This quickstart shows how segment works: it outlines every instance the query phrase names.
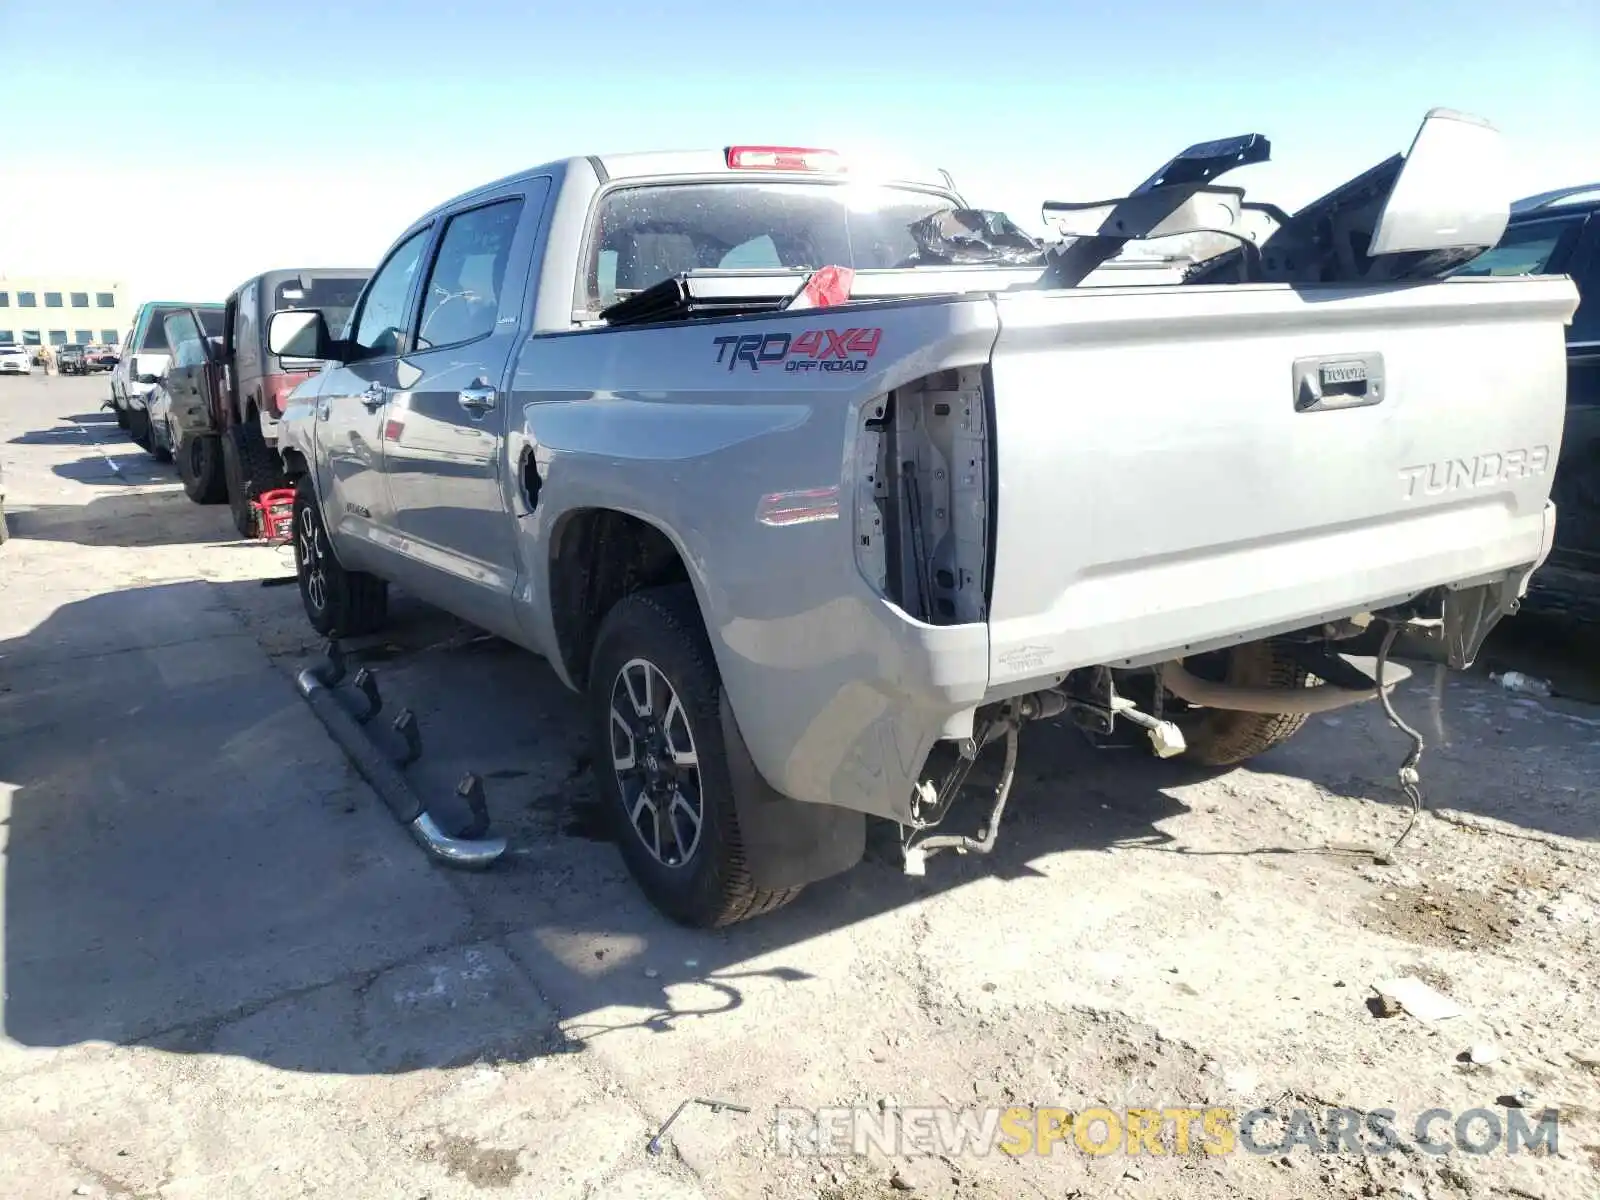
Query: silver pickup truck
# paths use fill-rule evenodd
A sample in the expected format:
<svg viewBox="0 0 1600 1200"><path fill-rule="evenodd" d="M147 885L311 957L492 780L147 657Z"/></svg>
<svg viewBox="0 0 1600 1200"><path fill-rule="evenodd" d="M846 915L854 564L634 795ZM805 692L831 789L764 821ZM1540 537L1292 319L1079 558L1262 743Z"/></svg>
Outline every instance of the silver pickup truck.
<svg viewBox="0 0 1600 1200"><path fill-rule="evenodd" d="M493 183L436 208L399 236L340 331L309 310L273 315L273 352L329 362L291 396L278 446L297 489L295 554L307 614L321 634L358 637L383 622L388 582L544 656L591 707L596 778L630 869L658 908L686 924L719 925L768 911L861 858L866 814L899 824L908 871L939 849L984 852L995 843L1024 721L1059 716L1098 738L1134 730L1159 753L1237 763L1288 738L1311 712L1387 695L1384 662L1396 632L1414 631L1464 667L1549 551L1564 388L1563 329L1578 299L1565 278L1446 278L1501 235L1507 214L1491 127L1436 109L1410 147L1293 215L1214 180L1269 153L1258 134L1190 147L1126 197L1045 208L1061 240L1038 244L996 214L970 209L947 175L883 179L825 152L771 147L566 159ZM936 834L975 759L990 745L1005 747L980 831ZM1128 243L1172 237L1191 248L1188 264L1128 264Z"/></svg>

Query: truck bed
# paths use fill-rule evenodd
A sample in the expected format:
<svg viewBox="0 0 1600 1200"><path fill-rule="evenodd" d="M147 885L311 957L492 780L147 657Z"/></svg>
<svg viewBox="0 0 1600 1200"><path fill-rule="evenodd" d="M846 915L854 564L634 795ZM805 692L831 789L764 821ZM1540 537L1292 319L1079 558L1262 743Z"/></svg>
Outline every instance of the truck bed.
<svg viewBox="0 0 1600 1200"><path fill-rule="evenodd" d="M665 532L688 567L745 740L761 773L782 795L902 818L928 749L978 704L1048 686L1075 667L1150 663L1370 610L1436 587L1522 577L1547 554L1554 519L1546 503L1561 436L1565 386L1562 332L1578 297L1565 279L1499 279L1388 286L1193 285L970 293L535 337L519 358L513 390L543 467L542 517L617 504ZM1349 362L1382 368L1376 404L1297 409L1296 361L1335 366L1329 390L1351 389ZM528 638L534 646L554 643L548 623Z"/></svg>

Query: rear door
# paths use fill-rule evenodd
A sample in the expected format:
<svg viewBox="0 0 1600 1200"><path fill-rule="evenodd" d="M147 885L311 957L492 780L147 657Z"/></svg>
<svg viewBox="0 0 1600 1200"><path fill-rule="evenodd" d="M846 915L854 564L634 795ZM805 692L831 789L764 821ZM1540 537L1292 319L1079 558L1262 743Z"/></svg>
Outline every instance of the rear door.
<svg viewBox="0 0 1600 1200"><path fill-rule="evenodd" d="M321 378L317 411L317 483L325 522L343 557L359 566L388 559L384 547L392 545L393 512L382 477L383 429L391 396L400 386L403 367L400 355L407 347L418 287L419 268L434 231L431 222L411 231L392 249L362 295L350 329L345 362L330 366Z"/></svg>
<svg viewBox="0 0 1600 1200"><path fill-rule="evenodd" d="M443 216L441 232L427 269L411 349L402 362L406 373L390 405L384 427L384 466L402 551L424 577L413 583L456 612L494 628L510 619L510 599L518 574L515 533L507 489L505 375L519 338L521 311L548 180L519 181Z"/></svg>

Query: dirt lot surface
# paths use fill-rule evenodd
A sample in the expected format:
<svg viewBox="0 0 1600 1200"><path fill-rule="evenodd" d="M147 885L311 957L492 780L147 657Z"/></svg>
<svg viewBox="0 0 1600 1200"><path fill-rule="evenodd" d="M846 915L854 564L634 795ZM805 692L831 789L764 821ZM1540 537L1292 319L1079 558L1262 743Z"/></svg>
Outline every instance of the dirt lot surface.
<svg viewBox="0 0 1600 1200"><path fill-rule="evenodd" d="M425 795L445 795L467 768L486 777L494 821L516 844L511 861L481 877L431 867L354 773L289 682L316 644L300 611L288 550L238 542L223 508L199 508L98 409L104 379L0 380L0 445L14 537L0 549L0 814L4 1002L0 1062L0 1197L246 1198L879 1197L1597 1197L1600 1188L1600 707L1505 692L1486 676L1419 669L1398 704L1429 740L1423 785L1432 809L1392 867L1341 845L1387 845L1406 821L1393 776L1405 746L1374 706L1327 716L1248 769L1209 773L1124 752L1093 752L1068 729L1026 729L1022 773L994 856L933 859L926 879L905 878L882 837L862 865L771 916L719 934L690 933L656 917L630 883L593 805L577 706L539 661L399 597L392 629L365 649L391 706L417 710L427 753L411 772ZM1071 1132L1054 1153L796 1153L777 1139L778 1109L851 1105L887 1125L924 1107L1271 1111L1230 1154L1184 1153L1085 1153ZM1567 696L1593 694L1593 650L1528 624L1485 656L1489 665L1544 663ZM1486 1109L1500 1128L1558 1109L1558 1143L1473 1154L1454 1146L1455 1115ZM1400 1146L1388 1153L1318 1153L1332 1109L1391 1110ZM1372 984L1400 975L1427 983L1463 1011L1431 1024L1380 999ZM688 1097L731 1101L749 1112L690 1106L652 1156L649 1135ZM1416 1120L1433 1108L1432 1141L1415 1144ZM1482 1115L1464 1140L1493 1143Z"/></svg>

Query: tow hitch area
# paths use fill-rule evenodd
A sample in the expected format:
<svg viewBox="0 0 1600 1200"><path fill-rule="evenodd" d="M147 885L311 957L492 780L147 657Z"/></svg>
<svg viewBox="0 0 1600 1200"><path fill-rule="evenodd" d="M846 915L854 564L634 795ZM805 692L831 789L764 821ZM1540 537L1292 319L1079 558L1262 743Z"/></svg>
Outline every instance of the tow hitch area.
<svg viewBox="0 0 1600 1200"><path fill-rule="evenodd" d="M1108 733L1118 716L1145 730L1155 754L1164 758L1183 753L1187 745L1182 732L1175 723L1140 710L1131 700L1117 694L1111 670L1099 667L1061 688L1030 693L981 712L974 720L973 735L958 742L959 759L936 786L931 780L920 783L912 799L913 823L902 839L903 868L906 875L924 876L928 857L943 850L987 855L994 847L1015 773L1021 724L1031 721L1044 720L1066 714L1085 731ZM979 754L988 744L1004 740L1004 763L993 793L989 815L976 836L927 833L943 822Z"/></svg>
<svg viewBox="0 0 1600 1200"><path fill-rule="evenodd" d="M402 770L418 760L422 753L421 731L414 713L405 708L390 725L401 748L389 752L367 730L384 706L373 671L363 666L347 681L347 661L336 639L328 643L325 662L299 671L296 687L362 777L375 789L394 815L435 862L464 869L481 871L500 859L508 849L505 837L488 836L489 820L482 780L470 772L457 787L457 793L466 803L472 818L467 827L451 833L442 828L410 786ZM346 693L355 700L355 708L347 702Z"/></svg>

